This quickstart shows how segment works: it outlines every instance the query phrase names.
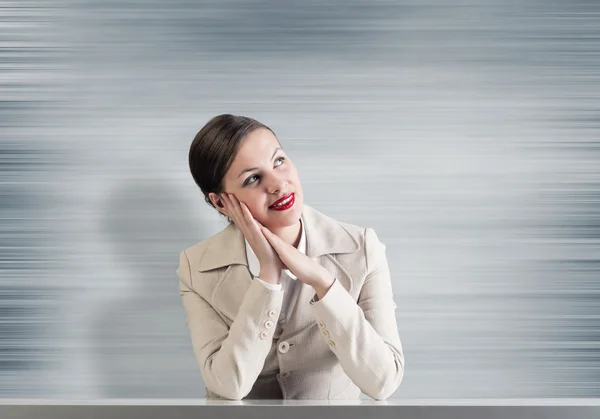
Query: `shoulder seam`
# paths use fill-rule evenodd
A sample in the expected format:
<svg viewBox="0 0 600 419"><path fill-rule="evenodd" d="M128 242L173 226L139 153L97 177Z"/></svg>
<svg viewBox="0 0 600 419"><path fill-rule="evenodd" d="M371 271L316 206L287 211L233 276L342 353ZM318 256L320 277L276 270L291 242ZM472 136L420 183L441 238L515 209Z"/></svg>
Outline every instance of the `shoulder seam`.
<svg viewBox="0 0 600 419"><path fill-rule="evenodd" d="M188 265L189 275L190 287L193 288L194 288L192 275L192 271L190 262L189 257L187 253L187 250L184 250L183 252L185 256Z"/></svg>

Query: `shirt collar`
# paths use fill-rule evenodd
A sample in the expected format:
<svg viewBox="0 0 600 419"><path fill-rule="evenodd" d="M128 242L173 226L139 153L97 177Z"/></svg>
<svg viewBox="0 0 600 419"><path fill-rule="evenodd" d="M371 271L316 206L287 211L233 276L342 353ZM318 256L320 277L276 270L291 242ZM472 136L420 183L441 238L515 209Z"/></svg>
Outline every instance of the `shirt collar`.
<svg viewBox="0 0 600 419"><path fill-rule="evenodd" d="M260 265L258 260L256 256L251 247L246 239L244 239L245 243L247 260L249 269L253 276L258 276L260 269ZM301 235L299 243L297 248L301 253L306 254L306 238L305 231L302 219L300 217L301 229ZM298 278L286 268L283 272L291 278L295 280Z"/></svg>

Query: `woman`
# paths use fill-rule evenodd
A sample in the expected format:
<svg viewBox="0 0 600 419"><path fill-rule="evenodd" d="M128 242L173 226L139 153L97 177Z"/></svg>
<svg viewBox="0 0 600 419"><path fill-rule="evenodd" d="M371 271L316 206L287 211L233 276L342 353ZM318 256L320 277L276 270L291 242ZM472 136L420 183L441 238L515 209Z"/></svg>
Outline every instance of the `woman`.
<svg viewBox="0 0 600 419"><path fill-rule="evenodd" d="M205 383L208 398L243 399L358 399L361 391L376 400L387 399L399 386L404 373L404 358L395 320L395 307L385 249L373 230L337 221L304 204L302 187L295 167L270 128L251 118L226 114L214 117L196 135L189 152L190 170L206 201L231 222L219 233L181 252L178 272L181 294L194 349Z"/></svg>

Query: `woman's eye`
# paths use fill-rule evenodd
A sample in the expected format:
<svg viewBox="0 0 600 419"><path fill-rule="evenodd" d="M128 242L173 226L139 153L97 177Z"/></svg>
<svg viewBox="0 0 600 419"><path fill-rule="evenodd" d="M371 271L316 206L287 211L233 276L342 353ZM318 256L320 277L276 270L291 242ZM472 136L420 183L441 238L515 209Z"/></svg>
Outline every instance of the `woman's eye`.
<svg viewBox="0 0 600 419"><path fill-rule="evenodd" d="M257 175L253 175L246 179L245 183L244 181L244 186L249 185L256 182L252 179L260 177ZM276 159L276 162L281 161L281 163L280 164L276 164L276 167L280 166L286 158L284 157L278 157L280 158Z"/></svg>
<svg viewBox="0 0 600 419"><path fill-rule="evenodd" d="M248 178L247 179L245 183L245 185L249 185L250 184L255 182L251 181L253 178L257 178L257 175L253 175Z"/></svg>

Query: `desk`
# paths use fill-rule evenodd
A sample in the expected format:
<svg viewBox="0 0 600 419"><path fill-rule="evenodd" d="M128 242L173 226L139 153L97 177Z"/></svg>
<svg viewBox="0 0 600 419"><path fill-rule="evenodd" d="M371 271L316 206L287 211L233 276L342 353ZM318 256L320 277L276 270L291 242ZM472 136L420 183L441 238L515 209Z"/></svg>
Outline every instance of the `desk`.
<svg viewBox="0 0 600 419"><path fill-rule="evenodd" d="M255 419L309 419L328 418L361 419L365 418L390 419L395 418L442 419L473 419L477 418L494 419L506 418L583 419L600 419L600 399L484 399L410 400L398 399L382 401L367 400L347 401L262 400L251 400L233 401L198 399L130 399L80 400L46 400L6 399L0 401L0 419L42 418L47 419L114 419L119 418L148 419L161 418L184 419L219 419L234 418Z"/></svg>

